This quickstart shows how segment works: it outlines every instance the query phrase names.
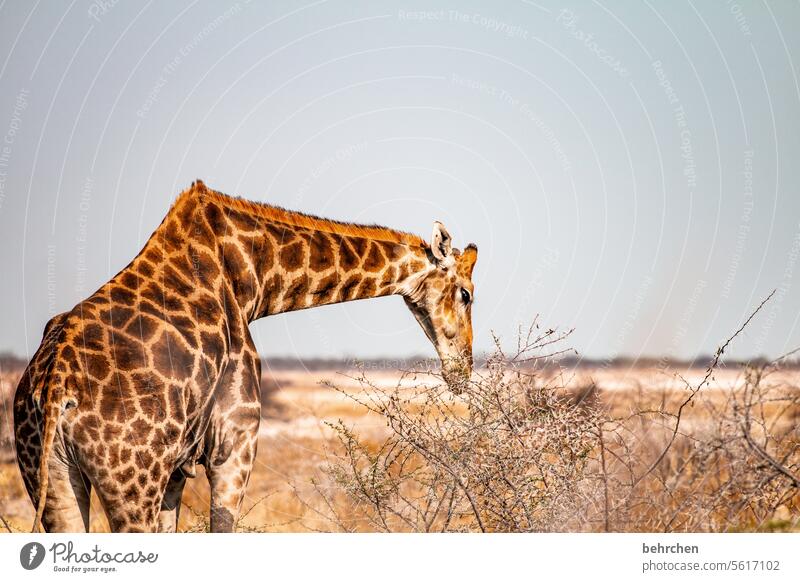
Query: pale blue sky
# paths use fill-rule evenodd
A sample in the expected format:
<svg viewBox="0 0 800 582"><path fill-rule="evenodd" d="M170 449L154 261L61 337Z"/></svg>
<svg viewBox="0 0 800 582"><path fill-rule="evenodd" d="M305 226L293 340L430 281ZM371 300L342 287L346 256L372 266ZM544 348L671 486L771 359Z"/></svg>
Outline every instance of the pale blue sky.
<svg viewBox="0 0 800 582"><path fill-rule="evenodd" d="M130 261L180 190L197 178L222 191L339 219L379 223L428 236L434 219L444 221L458 245L479 244L474 319L477 351L490 347L490 328L506 338L537 312L545 325L577 328L571 342L585 356L646 355L685 357L712 350L772 288L780 288L775 298L737 343L733 355L779 354L800 344L800 192L800 36L800 4L793 2L416 2L408 3L321 1L304 3L124 2L5 2L0 9L0 256L2 266L0 349L32 354L48 317L73 306ZM268 318L251 326L262 354L397 356L434 353L400 298L387 298Z"/></svg>

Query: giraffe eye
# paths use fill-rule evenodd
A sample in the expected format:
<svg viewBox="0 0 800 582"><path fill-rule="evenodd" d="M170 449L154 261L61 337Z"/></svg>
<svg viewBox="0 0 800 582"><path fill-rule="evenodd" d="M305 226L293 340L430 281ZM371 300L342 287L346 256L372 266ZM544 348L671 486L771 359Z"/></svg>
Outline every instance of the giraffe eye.
<svg viewBox="0 0 800 582"><path fill-rule="evenodd" d="M464 288L460 289L461 298L464 303L465 304L469 304L471 300L471 296L469 291Z"/></svg>

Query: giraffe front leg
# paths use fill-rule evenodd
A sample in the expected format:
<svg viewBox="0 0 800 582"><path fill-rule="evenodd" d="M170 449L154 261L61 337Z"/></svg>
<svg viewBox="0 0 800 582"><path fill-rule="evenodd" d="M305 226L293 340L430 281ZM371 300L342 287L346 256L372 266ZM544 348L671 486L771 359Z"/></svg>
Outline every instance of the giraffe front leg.
<svg viewBox="0 0 800 582"><path fill-rule="evenodd" d="M244 404L225 417L218 429L213 436L211 449L206 456L206 470L210 484L211 496L210 527L212 532L234 532L257 450L257 441L260 418L260 406L256 404Z"/></svg>
<svg viewBox="0 0 800 582"><path fill-rule="evenodd" d="M184 487L186 483L186 476L182 469L177 469L171 476L166 488L161 504L161 508L158 519L158 531L172 533L177 531L178 522L182 495Z"/></svg>

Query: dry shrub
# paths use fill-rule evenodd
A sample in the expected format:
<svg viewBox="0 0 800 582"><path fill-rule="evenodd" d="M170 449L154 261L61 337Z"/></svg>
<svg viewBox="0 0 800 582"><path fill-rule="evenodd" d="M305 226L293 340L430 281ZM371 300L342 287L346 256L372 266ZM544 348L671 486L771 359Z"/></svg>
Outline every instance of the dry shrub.
<svg viewBox="0 0 800 582"><path fill-rule="evenodd" d="M560 530L578 508L597 439L598 408L565 393L563 378L553 377L545 382L536 372L536 362L553 355L540 353L565 337L551 330L536 334L533 326L511 359L499 349L464 387L463 395L455 397L441 382L404 387L407 376L432 375L433 371L409 372L394 388L386 389L370 381L363 373L356 378L364 388L363 396L342 392L385 421L390 436L379 442L362 438L341 421L331 424L341 443L341 451L333 452L324 474L344 492L361 515L354 520L343 520L334 510L335 502L321 486L316 489L326 500L329 520L344 531L364 527L381 531L495 531L508 532Z"/></svg>
<svg viewBox="0 0 800 582"><path fill-rule="evenodd" d="M658 409L651 408L644 396L635 400L632 414L606 420L603 433L607 460L603 485L609 489L609 501L594 513L604 513L607 528L622 531L676 531L699 532L772 530L794 530L800 522L800 427L797 420L800 415L800 389L781 380L779 363L745 367L736 386L726 389L712 389L692 403L694 407L679 420L669 403Z"/></svg>
<svg viewBox="0 0 800 582"><path fill-rule="evenodd" d="M482 531L505 532L546 531L682 531L795 530L800 523L800 390L779 374L782 360L745 367L735 386L719 386L714 378L725 349L741 329L720 348L697 385L683 380L685 391L599 391L594 385L572 386L568 372L553 367L553 358L565 352L557 348L567 335L532 327L511 356L499 347L457 397L438 381L418 383L419 377L434 374L429 370L409 372L392 389L379 386L363 373L356 378L364 389L359 395L340 391L386 424L387 437L364 436L341 421L331 424L341 446L333 450L314 485L321 502L306 501L306 506L333 528L348 531Z"/></svg>

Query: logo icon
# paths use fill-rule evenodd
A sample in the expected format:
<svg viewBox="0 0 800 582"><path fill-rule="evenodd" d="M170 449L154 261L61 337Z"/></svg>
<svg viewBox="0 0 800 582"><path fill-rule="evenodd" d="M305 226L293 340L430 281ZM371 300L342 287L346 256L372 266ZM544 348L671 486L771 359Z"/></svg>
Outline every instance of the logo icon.
<svg viewBox="0 0 800 582"><path fill-rule="evenodd" d="M45 555L45 549L43 545L37 542L30 542L23 546L20 552L20 562L23 568L27 570L33 570L40 566L44 559Z"/></svg>

